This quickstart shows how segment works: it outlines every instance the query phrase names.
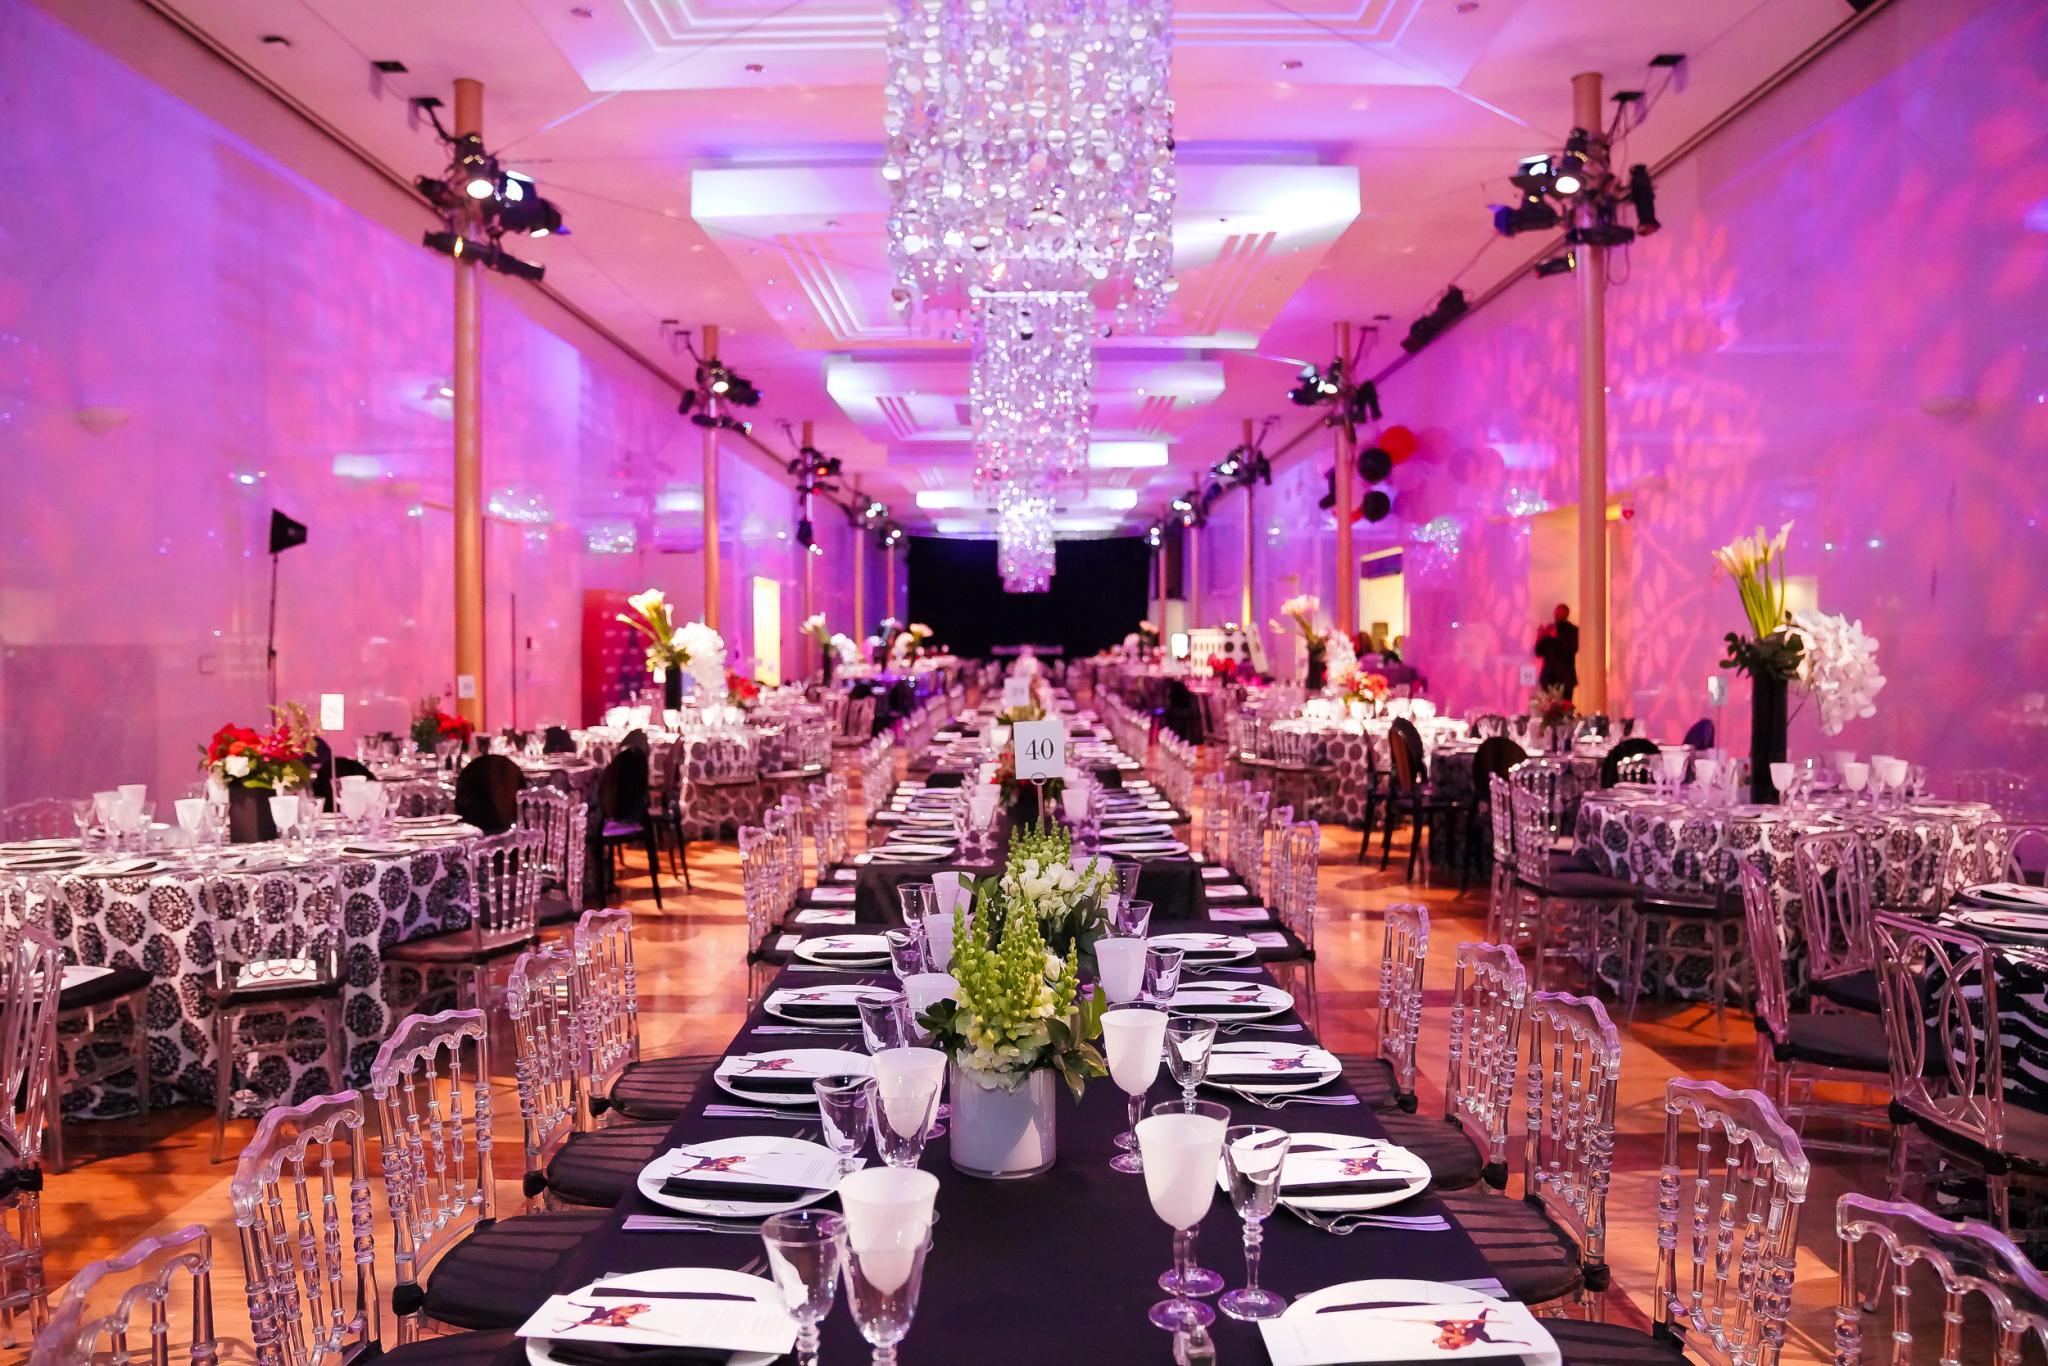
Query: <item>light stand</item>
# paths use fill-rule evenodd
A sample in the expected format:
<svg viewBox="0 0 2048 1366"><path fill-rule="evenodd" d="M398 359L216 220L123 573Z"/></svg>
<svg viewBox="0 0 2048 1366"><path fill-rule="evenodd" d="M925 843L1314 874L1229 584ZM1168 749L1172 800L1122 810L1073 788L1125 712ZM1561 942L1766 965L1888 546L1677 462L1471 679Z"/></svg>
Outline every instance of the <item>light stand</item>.
<svg viewBox="0 0 2048 1366"><path fill-rule="evenodd" d="M273 707L277 704L277 674L278 652L276 645L276 631L279 576L279 558L285 550L305 544L309 528L273 508L269 536L269 551L272 559L266 643L266 666L269 704Z"/></svg>

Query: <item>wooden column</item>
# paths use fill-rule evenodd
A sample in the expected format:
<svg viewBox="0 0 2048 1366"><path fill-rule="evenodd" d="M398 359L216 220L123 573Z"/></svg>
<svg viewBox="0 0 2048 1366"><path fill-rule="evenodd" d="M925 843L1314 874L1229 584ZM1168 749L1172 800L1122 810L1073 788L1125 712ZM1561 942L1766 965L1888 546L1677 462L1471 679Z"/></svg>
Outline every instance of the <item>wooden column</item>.
<svg viewBox="0 0 2048 1366"><path fill-rule="evenodd" d="M1607 428L1604 330L1605 248L1581 243L1575 249L1579 307L1580 411L1578 533L1578 612L1580 632L1578 707L1583 714L1607 712L1607 670L1608 598L1606 538L1606 462ZM1601 74L1589 71L1573 77L1574 124L1596 139L1594 155L1603 166L1608 153L1602 135L1604 116ZM1592 207L1579 209L1581 226L1593 222Z"/></svg>
<svg viewBox="0 0 2048 1366"><path fill-rule="evenodd" d="M1200 562L1201 527L1198 522L1184 526L1184 584L1185 626L1190 632L1199 624L1201 591Z"/></svg>
<svg viewBox="0 0 2048 1366"><path fill-rule="evenodd" d="M853 541L853 604L851 637L857 644L865 638L865 546L870 534L864 515L866 496L855 490L856 504L862 509L863 515L856 519Z"/></svg>
<svg viewBox="0 0 2048 1366"><path fill-rule="evenodd" d="M477 263L460 254L454 258L453 475L453 558L456 712L481 730L486 721L484 674L484 534L481 429L480 286ZM457 136L482 133L483 86L478 80L464 78L454 81L454 130ZM465 237L478 236L479 211L467 200L460 221ZM461 696L464 678L469 680L472 696Z"/></svg>
<svg viewBox="0 0 2048 1366"><path fill-rule="evenodd" d="M1254 582L1256 543L1256 505L1253 485L1248 482L1243 486L1246 503L1243 518L1241 581L1238 616L1240 625L1249 635L1254 629ZM1248 419L1243 422L1243 447L1248 453L1252 447L1254 423Z"/></svg>
<svg viewBox="0 0 2048 1366"><path fill-rule="evenodd" d="M896 611L896 565L897 549L895 541L885 546L885 596L884 619L895 617ZM889 642L884 642L885 649Z"/></svg>
<svg viewBox="0 0 2048 1366"><path fill-rule="evenodd" d="M714 630L720 629L721 562L719 532L718 428L714 425L704 428L702 464L704 623ZM718 327L712 323L702 326L703 358L707 364L715 363L718 351ZM709 417L717 417L723 406L719 399L707 392L701 396L704 413Z"/></svg>
<svg viewBox="0 0 2048 1366"><path fill-rule="evenodd" d="M1341 422L1336 428L1335 459L1336 538L1335 543L1336 575L1333 620L1336 628L1351 636L1357 629L1356 593L1358 573L1353 536L1353 515L1357 509L1356 456L1348 425ZM1343 322L1335 325L1335 354L1346 370L1345 377L1347 384L1356 379L1348 373L1352 349L1352 324Z"/></svg>
<svg viewBox="0 0 2048 1366"><path fill-rule="evenodd" d="M1169 645L1167 638L1168 627L1167 556L1162 532L1161 544L1153 549L1153 595L1155 603L1155 614L1153 619L1160 633L1162 647Z"/></svg>
<svg viewBox="0 0 2048 1366"><path fill-rule="evenodd" d="M799 551L802 557L800 620L807 620L815 611L815 562L818 557L809 547L799 545ZM806 419L800 426L800 447L807 448L812 447L814 423ZM823 668L822 657L827 647L821 642L815 642L818 670ZM806 499L802 514L809 518L817 500ZM815 541L818 527L813 519L812 532Z"/></svg>

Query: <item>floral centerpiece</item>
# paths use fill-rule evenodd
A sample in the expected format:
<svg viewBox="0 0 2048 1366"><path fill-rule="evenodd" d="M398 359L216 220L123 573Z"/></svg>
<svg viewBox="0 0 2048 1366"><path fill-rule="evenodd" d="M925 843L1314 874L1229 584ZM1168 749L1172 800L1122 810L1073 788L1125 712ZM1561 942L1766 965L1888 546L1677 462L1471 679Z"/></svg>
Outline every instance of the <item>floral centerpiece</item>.
<svg viewBox="0 0 2048 1366"><path fill-rule="evenodd" d="M1032 904L1004 892L996 878L976 884L972 910L956 908L952 973L958 984L954 998L933 1003L918 1021L950 1060L952 1117L950 1147L954 1166L968 1174L993 1178L1029 1177L1049 1169L1056 1157L1055 1076L1079 1099L1089 1079L1106 1075L1104 1059L1090 1041L1099 1034L1104 998L1099 991L1082 992L1076 959L1049 950Z"/></svg>
<svg viewBox="0 0 2048 1366"><path fill-rule="evenodd" d="M1389 681L1384 674L1367 671L1355 664L1346 672L1333 672L1331 687L1340 700L1349 705L1361 705L1376 711L1390 693Z"/></svg>
<svg viewBox="0 0 2048 1366"><path fill-rule="evenodd" d="M441 710L439 696L430 696L420 700L415 707L408 732L416 747L424 754L433 754L440 743L451 740L460 741L466 746L474 732L473 724L465 718Z"/></svg>
<svg viewBox="0 0 2048 1366"><path fill-rule="evenodd" d="M1092 865L1084 872L1071 866L1072 845L1069 832L1058 824L1043 822L1013 834L999 886L1006 904L1027 906L1038 919L1042 936L1051 950L1092 969L1094 947L1107 931L1107 912L1103 901L1112 879Z"/></svg>
<svg viewBox="0 0 2048 1366"><path fill-rule="evenodd" d="M859 645L850 637L842 633L834 633L827 642L828 658L842 666L860 663L861 653Z"/></svg>
<svg viewBox="0 0 2048 1366"><path fill-rule="evenodd" d="M906 629L908 634L912 637L913 647L918 654L922 655L927 647L927 642L931 640L934 634L932 628L922 622L911 622Z"/></svg>
<svg viewBox="0 0 2048 1366"><path fill-rule="evenodd" d="M829 683L837 657L831 643L834 638L827 625L824 613L814 613L804 619L801 625L801 632L816 643L819 648L820 669L823 679Z"/></svg>
<svg viewBox="0 0 2048 1366"><path fill-rule="evenodd" d="M1358 657L1349 636L1342 632L1333 631L1328 634L1325 646L1325 693L1338 691L1334 686L1337 681L1348 676L1355 676L1358 671Z"/></svg>
<svg viewBox="0 0 2048 1366"><path fill-rule="evenodd" d="M662 591L650 588L627 599L635 615L618 614L617 619L643 634L648 639L647 660L649 671L663 685L665 706L672 709L681 707L681 676L687 671L707 700L723 693L726 653L723 637L699 620L676 627Z"/></svg>
<svg viewBox="0 0 2048 1366"><path fill-rule="evenodd" d="M728 668L724 675L724 689L728 705L745 709L751 708L759 700L760 688L758 682Z"/></svg>
<svg viewBox="0 0 2048 1366"><path fill-rule="evenodd" d="M1751 800L1761 804L1775 799L1776 793L1769 776L1770 764L1785 760L1789 719L1787 708L1788 684L1799 676L1805 642L1790 626L1785 600L1787 578L1784 561L1792 523L1787 521L1773 538L1760 525L1753 535L1739 537L1714 552L1715 559L1736 583L1751 634L1726 633L1727 656L1720 666L1748 675L1752 681L1751 748Z"/></svg>
<svg viewBox="0 0 2048 1366"><path fill-rule="evenodd" d="M1326 659L1330 633L1318 624L1319 599L1311 594L1301 594L1282 602L1281 614L1291 619L1305 644L1307 655L1307 666L1304 682L1311 690L1319 690L1323 685L1326 674ZM1273 628L1283 631L1276 621Z"/></svg>
<svg viewBox="0 0 2048 1366"><path fill-rule="evenodd" d="M911 662L916 639L907 629L896 633L890 643L888 664L891 668L900 671L907 670Z"/></svg>
<svg viewBox="0 0 2048 1366"><path fill-rule="evenodd" d="M230 839L239 844L276 838L277 831L267 803L268 796L311 786L316 733L305 708L295 702L271 707L272 727L266 732L230 723L222 726L202 749L202 768L212 782L224 788L228 794Z"/></svg>
<svg viewBox="0 0 2048 1366"><path fill-rule="evenodd" d="M1842 615L1803 611L1794 613L1788 632L1801 642L1798 680L1804 693L1818 702L1820 728L1825 735L1838 735L1849 720L1874 716L1874 698L1887 682L1876 663L1877 640L1864 632L1860 620L1852 622Z"/></svg>
<svg viewBox="0 0 2048 1366"><path fill-rule="evenodd" d="M1136 632L1141 646L1147 649L1157 649L1160 643L1160 634L1158 626L1149 619L1142 619L1137 625Z"/></svg>
<svg viewBox="0 0 2048 1366"><path fill-rule="evenodd" d="M1550 685L1531 694L1529 712L1536 725L1549 733L1551 750L1556 751L1565 748L1563 741L1577 717L1575 702L1566 695L1561 685Z"/></svg>

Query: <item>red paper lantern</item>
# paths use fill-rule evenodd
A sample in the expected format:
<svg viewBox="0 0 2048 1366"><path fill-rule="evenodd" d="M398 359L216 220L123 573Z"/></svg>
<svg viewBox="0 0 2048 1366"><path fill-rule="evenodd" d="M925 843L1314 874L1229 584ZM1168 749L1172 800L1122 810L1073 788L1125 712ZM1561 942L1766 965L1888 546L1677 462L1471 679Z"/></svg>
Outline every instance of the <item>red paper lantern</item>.
<svg viewBox="0 0 2048 1366"><path fill-rule="evenodd" d="M1401 424L1384 428L1377 439L1376 445L1388 454L1395 465L1402 464L1415 454L1418 446L1418 439L1412 430Z"/></svg>

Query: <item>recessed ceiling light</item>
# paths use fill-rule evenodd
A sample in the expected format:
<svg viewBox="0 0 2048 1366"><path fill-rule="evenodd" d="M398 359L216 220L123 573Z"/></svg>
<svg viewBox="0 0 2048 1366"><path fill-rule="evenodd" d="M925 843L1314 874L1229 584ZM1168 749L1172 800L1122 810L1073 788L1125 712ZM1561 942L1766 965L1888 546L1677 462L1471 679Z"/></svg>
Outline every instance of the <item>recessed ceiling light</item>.
<svg viewBox="0 0 2048 1366"><path fill-rule="evenodd" d="M760 63L749 63L745 65L744 70L750 74L762 74L765 70L765 66Z"/></svg>
<svg viewBox="0 0 2048 1366"><path fill-rule="evenodd" d="M594 10L589 7L578 5L570 8L569 13L574 17L581 19L589 19L594 18Z"/></svg>
<svg viewBox="0 0 2048 1366"><path fill-rule="evenodd" d="M260 37L261 44L289 48L291 43L287 37L277 34L265 34Z"/></svg>
<svg viewBox="0 0 2048 1366"><path fill-rule="evenodd" d="M1455 8L1457 13L1465 14L1477 11L1480 7L1478 0L1462 0Z"/></svg>
<svg viewBox="0 0 2048 1366"><path fill-rule="evenodd" d="M1284 59L1281 64L1284 71L1293 71L1301 69L1303 65L1302 61L1295 59Z"/></svg>
<svg viewBox="0 0 2048 1366"><path fill-rule="evenodd" d="M374 60L372 65L379 72L388 75L407 74L409 69L403 62L393 59Z"/></svg>

